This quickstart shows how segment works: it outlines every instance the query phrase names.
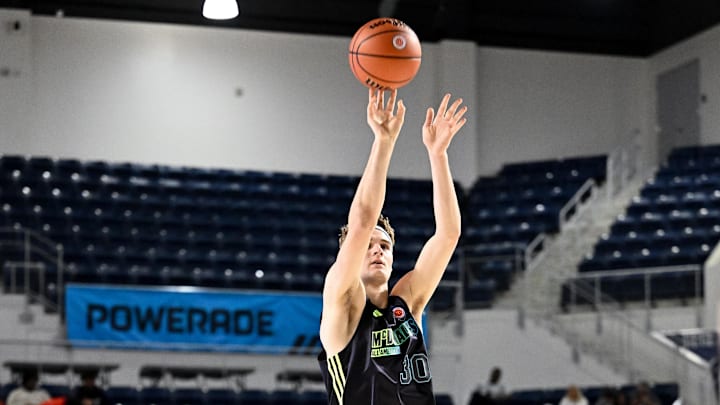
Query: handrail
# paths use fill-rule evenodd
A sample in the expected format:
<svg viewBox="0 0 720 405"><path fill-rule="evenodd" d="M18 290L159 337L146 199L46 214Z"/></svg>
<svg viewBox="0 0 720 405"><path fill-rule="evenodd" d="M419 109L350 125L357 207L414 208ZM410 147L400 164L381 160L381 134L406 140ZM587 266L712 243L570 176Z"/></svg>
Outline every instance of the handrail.
<svg viewBox="0 0 720 405"><path fill-rule="evenodd" d="M548 237L545 233L540 233L525 247L524 254L524 262L526 271L533 269L537 259L539 258L540 254L545 247L545 242Z"/></svg>
<svg viewBox="0 0 720 405"><path fill-rule="evenodd" d="M44 244L51 249L59 250L62 245L55 242L34 230L23 227L18 228L10 227L0 227L0 234L11 233L26 233Z"/></svg>
<svg viewBox="0 0 720 405"><path fill-rule="evenodd" d="M672 272L695 272L702 269L702 265L692 264L685 264L687 265L665 266L661 266L641 268L616 269L610 270L612 271L604 270L578 273L575 277L570 277L567 279L578 279L593 278L607 276L625 276L651 274L660 274Z"/></svg>
<svg viewBox="0 0 720 405"><path fill-rule="evenodd" d="M566 277L562 283L570 283L571 294L575 293L575 285L579 282L587 283L590 280L595 281L594 285L588 287L594 289L594 298L588 301L593 305L597 306L600 300L609 297L601 292L601 285L603 280L615 277L635 276L639 276L643 277L643 300L648 311L651 309L652 295L652 290L651 281L654 276L669 273L683 273L694 274L695 299L699 301L701 297L700 292L702 284L702 265L678 265L676 266L669 266L638 269L621 269L609 271L598 271L578 273L575 277ZM698 304L696 307L696 322L699 326L701 322L701 308ZM651 327L651 319L649 311L646 320L646 330L649 331ZM571 296L572 305L575 306L576 296Z"/></svg>
<svg viewBox="0 0 720 405"><path fill-rule="evenodd" d="M607 184L606 193L607 198L612 198L620 193L635 177L639 172L641 162L639 158L641 149L640 136L640 130L635 130L632 135L632 140L628 143L617 147L612 151L608 155L606 167L606 179Z"/></svg>
<svg viewBox="0 0 720 405"><path fill-rule="evenodd" d="M615 362L623 362L631 379L638 379L637 370L631 353L636 350L650 350L654 347L659 348L668 355L673 357L670 361L666 358L660 360L676 367L683 367L686 371L685 379L680 381L684 403L695 405L703 405L715 403L708 401L708 391L713 389L711 382L710 367L705 364L697 362L683 352L667 346L661 339L657 339L642 326L637 324L626 311L621 311L621 304L611 297L601 293L598 300L598 292L582 279L580 283L574 284L575 292L582 298L596 300L597 317L596 334L603 335L602 318L604 316L616 320L625 330L620 332L623 336L617 337L622 341L611 343L612 337L605 337L601 340L611 345L615 343L616 349L622 352L620 356L616 356ZM579 346L579 335L568 330L564 332L574 346ZM690 372L690 367L696 367L696 372ZM555 323L559 325L559 319L554 317ZM698 391L698 384L704 388ZM634 339L642 340L634 343ZM613 359L605 358L606 362Z"/></svg>
<svg viewBox="0 0 720 405"><path fill-rule="evenodd" d="M569 213L573 209L579 206L583 202L588 198L584 198L589 190L590 194L589 198L592 198L594 196L596 188L596 182L591 178L585 182L564 206L560 209L559 216L559 224L561 228L568 222L569 218L567 218ZM577 209L574 211L577 212Z"/></svg>
<svg viewBox="0 0 720 405"><path fill-rule="evenodd" d="M64 321L63 310L63 305L64 287L63 283L64 275L64 249L62 244L57 243L33 230L22 227L0 227L0 249L4 247L12 247L23 251L24 257L23 261L26 274L24 279L29 280L29 276L27 273L32 269L28 265L33 262L33 256L39 256L40 259L55 264L57 271L56 289L58 297L58 301L57 306L51 306L57 309L60 315L60 322ZM30 285L25 285L27 301L31 301L31 296ZM18 235L22 236L22 240L12 239L7 238L7 235ZM50 300L44 299L42 303L46 304L51 303ZM46 298L41 291L38 296ZM44 268L41 276L44 278Z"/></svg>

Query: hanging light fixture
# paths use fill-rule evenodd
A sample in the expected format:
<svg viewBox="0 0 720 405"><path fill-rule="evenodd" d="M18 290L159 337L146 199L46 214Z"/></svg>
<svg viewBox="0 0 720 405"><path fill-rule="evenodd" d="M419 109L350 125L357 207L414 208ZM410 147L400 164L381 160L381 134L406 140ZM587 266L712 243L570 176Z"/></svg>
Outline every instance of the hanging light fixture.
<svg viewBox="0 0 720 405"><path fill-rule="evenodd" d="M237 17L239 13L239 9L236 0L205 0L203 7L202 13L205 18L217 20L225 20Z"/></svg>

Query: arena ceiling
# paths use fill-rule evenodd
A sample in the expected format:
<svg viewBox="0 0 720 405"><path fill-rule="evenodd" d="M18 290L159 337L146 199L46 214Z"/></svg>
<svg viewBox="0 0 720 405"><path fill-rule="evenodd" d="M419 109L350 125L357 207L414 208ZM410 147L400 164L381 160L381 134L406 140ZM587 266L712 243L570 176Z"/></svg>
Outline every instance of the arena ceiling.
<svg viewBox="0 0 720 405"><path fill-rule="evenodd" d="M445 39L471 40L482 46L506 47L645 57L655 53L720 22L720 1L716 0L238 0L241 13L239 17L225 22L208 21L201 16L202 0L0 0L0 7L29 9L36 15L56 15L60 9L66 17L82 17L137 21L174 23L299 33L334 35L351 37L357 28L370 19L380 16L393 16L406 22L415 30L422 41L435 42Z"/></svg>

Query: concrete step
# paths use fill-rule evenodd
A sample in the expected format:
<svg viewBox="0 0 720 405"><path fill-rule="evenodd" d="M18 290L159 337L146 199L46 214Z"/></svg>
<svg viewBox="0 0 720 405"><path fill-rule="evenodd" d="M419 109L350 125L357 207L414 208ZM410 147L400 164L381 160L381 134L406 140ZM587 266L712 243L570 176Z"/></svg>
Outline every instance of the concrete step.
<svg viewBox="0 0 720 405"><path fill-rule="evenodd" d="M46 313L42 305L36 304L32 304L26 307L26 299L24 295L20 294L0 294L0 323L4 325L15 325L11 328L4 328L0 329L0 339L54 339L58 337L61 331L59 315Z"/></svg>

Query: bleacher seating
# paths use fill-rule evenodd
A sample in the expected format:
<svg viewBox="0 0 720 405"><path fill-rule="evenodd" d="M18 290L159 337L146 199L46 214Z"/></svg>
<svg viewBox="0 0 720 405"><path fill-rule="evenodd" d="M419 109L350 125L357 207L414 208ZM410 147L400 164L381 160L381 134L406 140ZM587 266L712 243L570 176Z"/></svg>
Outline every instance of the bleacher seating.
<svg viewBox="0 0 720 405"><path fill-rule="evenodd" d="M559 232L561 210L580 190L583 185L591 179L597 184L604 183L606 175L606 156L590 156L566 159L506 164L496 176L479 178L468 193L467 204L464 210L465 228L462 242L464 247L469 276L466 283L466 300L473 306L489 305L495 293L508 289L512 282L515 272L523 268L524 252L530 243L541 234L553 234Z"/></svg>
<svg viewBox="0 0 720 405"><path fill-rule="evenodd" d="M120 284L187 285L230 288L320 291L326 270L336 254L338 227L343 224L358 178L346 176L268 172L70 160L8 155L0 158L0 227L26 227L64 246L65 281ZM560 210L588 179L604 182L606 157L593 156L559 160L506 164L497 176L479 179L465 199L460 185L456 185L464 210L463 250L468 266L464 297L469 306L489 306L496 293L510 287L515 271L523 267L521 251L539 234L558 232ZM417 254L434 229L431 181L424 180L390 179L384 213L390 217L398 235L392 283L413 267ZM454 304L454 289L441 287L432 300L433 309L451 309ZM55 269L51 266L45 269L46 294L56 301ZM446 272L445 280L459 280L460 260L457 253ZM6 271L4 284L11 283ZM3 257L14 258L12 251Z"/></svg>
<svg viewBox="0 0 720 405"><path fill-rule="evenodd" d="M115 386L111 386L106 390L106 394L108 398L116 404L127 405L141 405L139 394L139 390L135 387Z"/></svg>
<svg viewBox="0 0 720 405"><path fill-rule="evenodd" d="M609 232L596 243L593 253L585 258L579 266L579 272L609 271L600 278L602 292L621 302L645 299L644 281L638 278L633 282L626 276L613 275L612 270L631 269L670 268L674 266L702 265L720 238L720 146L694 146L674 149L666 161L632 201L625 213L616 220ZM702 273L677 270L654 275L650 279L650 300L667 299L685 299L702 296ZM569 285L566 284L563 303L567 303ZM627 286L618 290L617 285Z"/></svg>
<svg viewBox="0 0 720 405"><path fill-rule="evenodd" d="M709 363L717 362L720 351L720 347L718 343L718 332L710 330L695 329L691 330L686 330L675 332L666 332L665 336L678 346L689 350L697 355L703 360Z"/></svg>
<svg viewBox="0 0 720 405"><path fill-rule="evenodd" d="M344 222L358 179L352 176L301 174L150 165L26 157L9 155L0 159L0 228L28 228L63 246L65 267L64 281L122 284L175 285L320 291L326 271L336 255L338 229ZM389 216L398 236L393 280L411 269L422 245L434 230L431 181L426 180L388 179L389 188L384 213ZM56 269L51 265L45 269L46 293L54 300ZM449 266L447 277L458 279L458 264ZM6 273L5 285L10 284Z"/></svg>

